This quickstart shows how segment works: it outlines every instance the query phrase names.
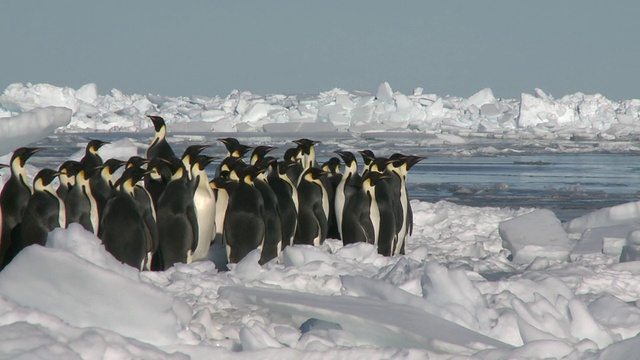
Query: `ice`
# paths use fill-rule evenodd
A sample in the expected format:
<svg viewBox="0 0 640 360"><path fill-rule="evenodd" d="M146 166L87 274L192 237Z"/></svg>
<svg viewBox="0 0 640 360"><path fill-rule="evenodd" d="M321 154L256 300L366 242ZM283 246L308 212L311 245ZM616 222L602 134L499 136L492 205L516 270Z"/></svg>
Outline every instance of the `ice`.
<svg viewBox="0 0 640 360"><path fill-rule="evenodd" d="M640 259L640 230L636 230L629 233L623 246L620 255L620 262L636 261Z"/></svg>
<svg viewBox="0 0 640 360"><path fill-rule="evenodd" d="M61 107L48 106L44 107L34 108L15 116L6 118L0 118L0 134L2 134L0 144L0 154L7 154L17 148L39 140L53 133L56 128L68 125L71 120L72 111L70 109Z"/></svg>
<svg viewBox="0 0 640 360"><path fill-rule="evenodd" d="M292 292L288 290L277 290L236 287L227 287L218 290L222 296L234 302L264 306L275 312L311 318L316 318L337 323L344 329L359 337L385 346L426 348L433 351L450 351L455 349L459 354L470 354L479 350L490 348L509 348L510 346L467 329L456 324L416 309L371 299L347 296L323 296Z"/></svg>
<svg viewBox="0 0 640 360"><path fill-rule="evenodd" d="M0 295L21 304L56 316L71 325L81 327L97 327L107 329L123 335L161 346L178 342L182 324L185 320L184 308L189 306L165 294L153 286L132 280L95 265L64 250L33 245L22 251L0 274Z"/></svg>
<svg viewBox="0 0 640 360"><path fill-rule="evenodd" d="M617 226L611 226L586 229L582 234L580 239L570 254L570 258L574 260L578 257L584 255L602 253L619 256L625 241L630 233L635 230L639 230L640 226L636 225L621 225Z"/></svg>
<svg viewBox="0 0 640 360"><path fill-rule="evenodd" d="M537 257L542 257L559 260L566 260L574 245L569 239L560 222L552 211L545 209L541 209L500 223L499 230L505 248L511 251L514 262L524 264L530 263Z"/></svg>
<svg viewBox="0 0 640 360"><path fill-rule="evenodd" d="M640 218L640 202L632 202L597 210L575 219L573 219L565 224L564 225L565 230L570 233L581 232L585 231L586 229L619 225L628 225L637 223Z"/></svg>

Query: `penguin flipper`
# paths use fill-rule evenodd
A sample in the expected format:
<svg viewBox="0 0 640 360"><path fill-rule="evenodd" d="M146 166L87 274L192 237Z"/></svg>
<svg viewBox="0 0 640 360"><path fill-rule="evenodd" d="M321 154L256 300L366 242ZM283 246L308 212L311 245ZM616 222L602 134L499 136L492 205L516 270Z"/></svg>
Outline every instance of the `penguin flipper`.
<svg viewBox="0 0 640 360"><path fill-rule="evenodd" d="M320 233L320 243L323 243L326 238L328 230L328 220L323 208L321 204L315 204L313 208L313 213L317 220Z"/></svg>
<svg viewBox="0 0 640 360"><path fill-rule="evenodd" d="M375 240L374 228L372 223L371 222L370 216L368 212L362 212L360 215L359 222L365 237L365 241L370 244L374 244Z"/></svg>
<svg viewBox="0 0 640 360"><path fill-rule="evenodd" d="M193 239L192 238L191 248L192 254L196 250L198 243L198 235L199 233L197 217L194 206L188 206L186 210L186 215L189 222L191 226Z"/></svg>

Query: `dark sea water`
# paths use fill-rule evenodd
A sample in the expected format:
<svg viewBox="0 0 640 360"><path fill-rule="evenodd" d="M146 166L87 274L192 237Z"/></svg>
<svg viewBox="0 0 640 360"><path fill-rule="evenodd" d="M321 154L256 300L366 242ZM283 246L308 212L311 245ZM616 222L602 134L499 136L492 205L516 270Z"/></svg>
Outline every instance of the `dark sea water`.
<svg viewBox="0 0 640 360"><path fill-rule="evenodd" d="M306 136L323 142L317 146L319 163L325 161L338 149L351 150L372 149L378 156L387 156L395 152L428 157L409 171L408 188L410 198L433 202L445 200L464 205L513 208L526 207L546 208L554 211L561 221L565 221L597 209L638 200L640 196L640 155L621 146L617 151L602 151L596 142L578 142L543 142L499 141L483 139L460 144L439 143L427 135L393 134L354 135L346 134L313 134ZM111 141L128 138L142 146L149 143L152 135L148 133L93 133L89 134L61 134L52 136L35 144L47 148L31 160L34 165L54 167L83 148L87 140L95 138ZM177 154L189 145L202 143L213 145L204 153L222 157L226 152L217 138L236 135L243 143L251 145L265 144L279 146L272 154L280 157L286 148L293 146L289 141L302 137L298 134L242 134L171 134L169 140ZM209 169L212 175L216 162Z"/></svg>

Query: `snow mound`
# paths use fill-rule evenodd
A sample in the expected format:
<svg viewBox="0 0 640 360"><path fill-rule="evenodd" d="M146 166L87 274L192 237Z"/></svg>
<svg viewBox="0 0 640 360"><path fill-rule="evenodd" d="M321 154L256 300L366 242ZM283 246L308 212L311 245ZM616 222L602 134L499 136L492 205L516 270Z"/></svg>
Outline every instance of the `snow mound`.
<svg viewBox="0 0 640 360"><path fill-rule="evenodd" d="M545 209L541 209L514 218L500 223L499 228L500 235L503 240L503 247L511 251L514 263L526 264L530 263L537 257L561 260L568 260L568 256L574 245L569 239L560 222L552 211Z"/></svg>
<svg viewBox="0 0 640 360"><path fill-rule="evenodd" d="M190 320L191 312L188 305L177 300L151 285L136 281L95 265L65 250L34 245L23 250L0 274L0 295L22 305L34 308L57 317L72 326L102 328L158 346L167 345L181 342L179 335L184 325Z"/></svg>

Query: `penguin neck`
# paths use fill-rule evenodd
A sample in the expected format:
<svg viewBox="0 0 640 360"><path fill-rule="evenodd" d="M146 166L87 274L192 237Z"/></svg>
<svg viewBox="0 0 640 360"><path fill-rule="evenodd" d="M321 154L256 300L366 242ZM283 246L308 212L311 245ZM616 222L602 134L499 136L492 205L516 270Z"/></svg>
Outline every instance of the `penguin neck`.
<svg viewBox="0 0 640 360"><path fill-rule="evenodd" d="M101 176L104 181L112 188L116 180L115 178L108 168L104 168L101 172Z"/></svg>
<svg viewBox="0 0 640 360"><path fill-rule="evenodd" d="M34 192L34 188L29 184L26 168L19 163L20 159L16 158L11 165L11 170L13 175L17 178L20 183L28 189L31 194L35 193Z"/></svg>

